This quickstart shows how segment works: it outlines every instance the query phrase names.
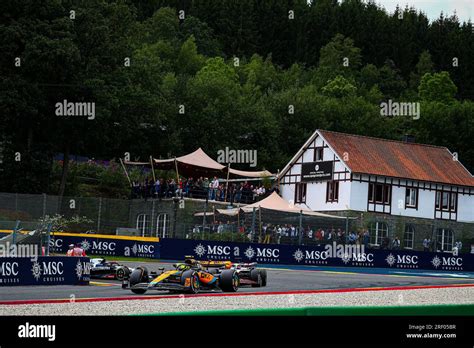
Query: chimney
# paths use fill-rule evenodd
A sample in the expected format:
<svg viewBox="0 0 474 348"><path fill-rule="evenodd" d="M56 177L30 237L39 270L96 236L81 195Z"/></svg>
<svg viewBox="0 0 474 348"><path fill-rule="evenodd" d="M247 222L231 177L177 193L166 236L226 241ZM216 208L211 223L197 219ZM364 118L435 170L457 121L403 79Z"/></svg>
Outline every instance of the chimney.
<svg viewBox="0 0 474 348"><path fill-rule="evenodd" d="M414 143L415 141L415 136L407 134L405 134L404 136L403 134L402 140L403 142L410 143Z"/></svg>

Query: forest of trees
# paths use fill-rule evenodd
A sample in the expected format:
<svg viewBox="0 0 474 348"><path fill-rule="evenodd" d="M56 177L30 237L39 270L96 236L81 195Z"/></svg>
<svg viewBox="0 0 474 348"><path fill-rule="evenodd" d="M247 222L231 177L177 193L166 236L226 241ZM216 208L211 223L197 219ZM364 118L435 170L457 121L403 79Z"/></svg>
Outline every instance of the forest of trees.
<svg viewBox="0 0 474 348"><path fill-rule="evenodd" d="M4 0L0 5L0 192L65 193L68 171L67 156L72 154L107 160L122 157L127 151L134 160L181 155L201 147L214 159L218 149L258 149L258 167L275 172L283 167L316 128L401 140L404 134L414 135L417 142L444 146L459 154L459 160L472 172L474 168L474 35L472 23L461 23L455 15L444 16L432 21L415 9L400 9L390 14L372 2L323 0L137 0L107 1ZM380 103L389 100L421 103L420 118L380 116ZM96 118L55 116L55 103L64 101L95 102ZM53 155L65 153L61 185L54 185Z"/></svg>

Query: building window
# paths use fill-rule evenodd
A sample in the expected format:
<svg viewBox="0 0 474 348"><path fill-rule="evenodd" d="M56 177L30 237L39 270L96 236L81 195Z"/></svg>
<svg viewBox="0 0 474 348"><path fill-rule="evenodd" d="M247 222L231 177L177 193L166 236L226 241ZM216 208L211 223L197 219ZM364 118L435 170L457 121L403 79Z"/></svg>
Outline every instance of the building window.
<svg viewBox="0 0 474 348"><path fill-rule="evenodd" d="M165 238L169 237L169 224L170 218L169 220L169 215L165 213L161 213L157 216L156 227L156 236L158 237Z"/></svg>
<svg viewBox="0 0 474 348"><path fill-rule="evenodd" d="M453 246L454 242L454 233L451 229L447 229L439 228L437 231L436 246L436 250L447 251L452 251Z"/></svg>
<svg viewBox="0 0 474 348"><path fill-rule="evenodd" d="M412 225L407 225L405 226L404 241L404 248L411 249L413 249L414 245L414 226Z"/></svg>
<svg viewBox="0 0 474 348"><path fill-rule="evenodd" d="M449 200L449 193L447 192L442 192L442 210L448 210L449 206L448 204Z"/></svg>
<svg viewBox="0 0 474 348"><path fill-rule="evenodd" d="M339 186L339 182L337 181L331 181L327 182L326 201L327 202L338 202Z"/></svg>
<svg viewBox="0 0 474 348"><path fill-rule="evenodd" d="M456 212L457 210L457 193L453 192L443 191L436 191L436 197L435 206L436 210L450 212Z"/></svg>
<svg viewBox="0 0 474 348"><path fill-rule="evenodd" d="M324 152L322 147L318 148L315 148L314 153L314 161L323 161L323 154Z"/></svg>
<svg viewBox="0 0 474 348"><path fill-rule="evenodd" d="M408 208L414 208L416 209L418 205L418 189L416 188L406 188L405 203L405 207Z"/></svg>
<svg viewBox="0 0 474 348"><path fill-rule="evenodd" d="M148 216L145 214L140 214L137 216L136 223L136 229L140 232L142 236L145 236L147 232L148 226Z"/></svg>
<svg viewBox="0 0 474 348"><path fill-rule="evenodd" d="M450 193L450 206L449 208L451 212L456 212L457 210L457 193Z"/></svg>
<svg viewBox="0 0 474 348"><path fill-rule="evenodd" d="M370 244L378 246L382 245L383 239L387 237L388 237L388 227L386 223L382 222L375 222L370 225Z"/></svg>
<svg viewBox="0 0 474 348"><path fill-rule="evenodd" d="M306 203L306 192L307 184L305 183L296 183L295 190L295 203Z"/></svg>
<svg viewBox="0 0 474 348"><path fill-rule="evenodd" d="M388 205L390 204L391 188L391 186L387 184L373 183L369 183L369 203L374 203Z"/></svg>

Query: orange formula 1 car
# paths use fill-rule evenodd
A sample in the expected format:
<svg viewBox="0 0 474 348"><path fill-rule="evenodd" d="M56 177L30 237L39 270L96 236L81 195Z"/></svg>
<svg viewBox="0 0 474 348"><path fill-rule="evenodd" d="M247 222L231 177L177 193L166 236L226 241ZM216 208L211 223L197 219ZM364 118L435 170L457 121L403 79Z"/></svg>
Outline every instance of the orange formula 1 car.
<svg viewBox="0 0 474 348"><path fill-rule="evenodd" d="M149 290L158 290L176 292L198 293L200 291L206 291L220 290L224 292L233 292L237 291L240 284L239 273L235 270L231 268L227 269L222 269L214 268L210 270L204 269L200 262L188 257L184 263L173 264L174 269L166 271L162 268L160 273L153 272L149 274L145 267L138 267L132 271L130 275L125 278L122 283L122 288L129 289L134 293L139 294L143 294Z"/></svg>

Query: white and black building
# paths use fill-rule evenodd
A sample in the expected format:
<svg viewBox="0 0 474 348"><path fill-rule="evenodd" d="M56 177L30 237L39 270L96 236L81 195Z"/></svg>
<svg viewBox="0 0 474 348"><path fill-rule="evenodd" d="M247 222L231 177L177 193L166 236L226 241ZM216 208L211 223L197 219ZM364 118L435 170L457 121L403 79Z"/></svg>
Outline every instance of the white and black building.
<svg viewBox="0 0 474 348"><path fill-rule="evenodd" d="M435 242L438 250L451 250L454 242L460 240L464 242L466 249L474 237L474 177L458 160L457 155L446 148L403 141L396 141L320 130L316 130L291 160L279 174L280 191L283 198L308 207L314 211L346 215L350 213L361 218L359 222L361 228L370 228L372 245L379 245L384 237L400 236L403 247L420 249L422 240L428 236Z"/></svg>

